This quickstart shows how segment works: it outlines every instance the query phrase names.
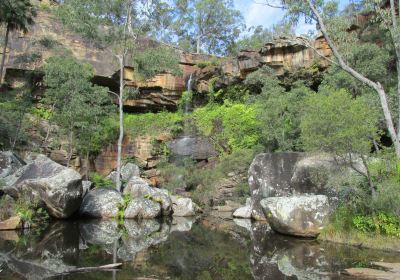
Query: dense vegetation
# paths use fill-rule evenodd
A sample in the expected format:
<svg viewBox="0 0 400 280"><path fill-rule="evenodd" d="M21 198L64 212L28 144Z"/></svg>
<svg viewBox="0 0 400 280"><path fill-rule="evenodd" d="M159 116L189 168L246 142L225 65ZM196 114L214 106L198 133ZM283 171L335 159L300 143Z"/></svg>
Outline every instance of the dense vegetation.
<svg viewBox="0 0 400 280"><path fill-rule="evenodd" d="M284 28L263 29L255 28L254 33L235 40L243 27L241 15L233 9L232 1L173 1L174 10L163 1L152 3L151 11L141 11L146 2L141 0L141 5L127 1L95 1L66 0L54 11L66 26L92 40L101 47L111 49L121 66L134 65L137 79L143 80L167 70L179 75L176 53L167 48L151 49L138 54L137 37L152 36L193 51L217 54L234 54L241 47L260 47L262 43L277 35L293 35L292 23L299 20L299 14L305 14L308 20L323 20L327 24L321 27L332 36L338 50L329 67L322 75L314 65L278 79L272 69L264 67L248 75L244 81L216 91L211 84L208 97L189 92L184 94L178 111L140 114L123 113L122 104L127 96L134 98L138 91L127 92L123 79L118 93L112 92L107 88L93 85L94 70L92 66L84 64L65 54L47 59L43 67L34 71L27 84L12 91L5 87L0 97L0 149L13 149L19 146L31 145L30 149L41 151L57 146L67 150L67 165L75 153L88 158L96 155L105 145L115 141L119 132L119 149L124 135L135 137L142 135L154 137L163 133L174 136L181 135L188 123L195 134L210 138L218 154L205 166L199 167L196 162L189 160L177 164L169 162L169 151L163 147L162 162L159 166L163 186L171 191L181 188L191 191L195 200L204 206L208 205L217 184L230 173L236 175L244 174L256 152L299 151L318 153L330 153L357 171L353 174L331 179L330 185L341 190L344 202L334 215L332 225L335 231L354 231L400 237L400 167L398 145L400 134L394 132L400 127L399 82L396 78L400 66L398 28L385 26L387 17L379 6L365 30L353 30L348 11L371 11L371 1L365 1L341 14L331 2L310 9L297 1L282 1L288 11L288 21ZM27 1L21 1L25 5L0 10L0 23L6 27L7 33L16 30L25 30L32 22L35 12ZM34 82L43 77L45 91L43 97L33 102L35 94ZM184 104L200 97L207 103L188 112ZM249 196L248 185L243 180L237 184L238 197ZM21 9L23 21L17 21L5 12L11 9ZM37 42L48 49L56 45L50 38L41 38ZM362 160L363 171L357 170L353 164L358 159ZM93 178L100 185L110 184L95 174ZM117 98L119 105L119 120L112 98ZM218 64L217 60L201 63L200 67ZM167 26L168 33L159 34L162 26ZM209 21L203 21L202 14L209 14ZM31 53L25 60L36 59ZM31 139L33 135L40 135L39 139ZM318 10L322 14L321 19L317 17Z"/></svg>

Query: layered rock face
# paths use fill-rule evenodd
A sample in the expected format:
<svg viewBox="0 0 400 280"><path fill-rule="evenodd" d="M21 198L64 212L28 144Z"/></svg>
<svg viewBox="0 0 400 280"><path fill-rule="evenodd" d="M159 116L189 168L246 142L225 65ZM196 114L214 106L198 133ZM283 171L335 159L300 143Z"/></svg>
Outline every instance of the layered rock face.
<svg viewBox="0 0 400 280"><path fill-rule="evenodd" d="M300 38L280 38L258 50L243 50L237 57L225 59L217 66L211 66L200 69L197 65L202 62L214 59L208 55L187 53L180 51L180 65L183 75L176 77L169 73L160 73L150 80L143 82L139 82L132 80L134 68L128 67L124 70L124 75L128 86L138 87L140 94L135 98L129 98L124 103L126 111L141 112L166 110L175 110L189 79L192 74L194 79L194 90L203 93L208 91L212 78L219 77L215 87L223 87L242 80L250 73L265 65L271 66L280 75L287 71L292 71L309 66L318 60L322 66L326 66L326 61L318 58L317 52L326 56L330 56L331 52L322 36L311 42L312 49ZM49 57L63 53L68 53L80 61L91 64L96 69L96 76L93 82L99 85L106 86L115 91L119 89L119 77L118 66L111 51L106 49L100 49L81 36L70 31L54 16L48 13L40 11L33 25L26 34L15 32L11 34L9 47L6 52L5 77L7 83L13 88L20 87L27 83L29 71L38 69ZM159 46L157 42L147 38L140 38L139 43L141 49L153 48ZM36 85L39 86L38 96L42 95L42 76L34 76Z"/></svg>
<svg viewBox="0 0 400 280"><path fill-rule="evenodd" d="M195 72L196 79L195 90L201 93L208 93L211 82L216 90L244 80L248 74L255 71L265 65L274 69L277 75L282 75L286 72L292 72L299 69L308 67L318 62L319 67L324 68L328 66L328 62L319 56L323 55L329 57L333 54L323 36L319 36L313 42L306 42L301 38L281 38L277 39L273 42L265 44L265 46L259 50L251 49L242 50L237 57L227 59L216 66L209 66Z"/></svg>

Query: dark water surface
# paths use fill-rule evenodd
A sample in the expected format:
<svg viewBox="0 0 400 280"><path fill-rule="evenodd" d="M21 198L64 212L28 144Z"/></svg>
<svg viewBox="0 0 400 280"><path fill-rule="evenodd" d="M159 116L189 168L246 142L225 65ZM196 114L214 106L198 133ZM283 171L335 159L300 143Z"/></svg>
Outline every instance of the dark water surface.
<svg viewBox="0 0 400 280"><path fill-rule="evenodd" d="M170 222L150 220L141 222L127 221L123 227L113 220L103 221L96 220L61 222L52 223L48 228L41 232L32 231L23 233L11 232L0 232L0 279L51 279L55 280L128 279L183 279L198 280L221 279L346 279L340 273L344 268L366 266L371 261L400 262L400 255L387 253L307 240L296 239L275 234L269 230L266 224L251 224L247 221L236 221L241 225L236 225L231 221L223 225L205 220L196 221L180 218ZM64 275L59 274L78 267L90 267L108 264L116 262L124 262L122 270Z"/></svg>

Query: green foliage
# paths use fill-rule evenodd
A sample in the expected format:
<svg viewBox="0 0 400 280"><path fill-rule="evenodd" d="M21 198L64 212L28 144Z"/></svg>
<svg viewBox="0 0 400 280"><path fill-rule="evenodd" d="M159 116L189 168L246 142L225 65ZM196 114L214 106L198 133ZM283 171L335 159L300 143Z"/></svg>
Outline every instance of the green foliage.
<svg viewBox="0 0 400 280"><path fill-rule="evenodd" d="M182 96L178 103L178 107L182 113L183 111L185 114L187 110L192 102L193 98L193 92L189 91L184 91L182 94Z"/></svg>
<svg viewBox="0 0 400 280"><path fill-rule="evenodd" d="M21 54L16 57L15 62L17 64L29 64L33 63L40 62L42 58L42 56L40 53L36 52L31 52L33 53L27 53Z"/></svg>
<svg viewBox="0 0 400 280"><path fill-rule="evenodd" d="M32 109L31 107L30 113L39 118L40 119L49 120L51 117L52 116L52 112L49 110L45 108L41 107L33 107Z"/></svg>
<svg viewBox="0 0 400 280"><path fill-rule="evenodd" d="M365 155L369 154L371 147L371 140L377 138L378 116L377 112L375 108L369 108L365 100L361 98L354 99L344 90L331 90L322 94L314 94L307 98L305 105L305 112L301 122L301 127L302 133L301 137L304 148L308 151L322 151L343 156L353 153Z"/></svg>
<svg viewBox="0 0 400 280"><path fill-rule="evenodd" d="M211 80L210 85L211 89L210 87L209 96L209 102L212 103L216 103L223 104L226 100L232 102L245 103L247 102L249 98L250 92L247 86L242 84L238 84L230 85L217 91L214 90L214 85L218 80L218 78L213 79L215 80Z"/></svg>
<svg viewBox="0 0 400 280"><path fill-rule="evenodd" d="M35 42L37 43L44 48L49 50L54 48L59 45L58 41L53 38L54 37L48 36L44 36L40 38Z"/></svg>
<svg viewBox="0 0 400 280"><path fill-rule="evenodd" d="M170 133L174 134L182 130L182 123L183 119L180 113L167 112L163 111L158 113L132 114L125 115L124 120L124 124L126 128L128 135L136 136L145 135L155 136L164 133Z"/></svg>
<svg viewBox="0 0 400 280"><path fill-rule="evenodd" d="M89 174L90 181L92 181L95 187L112 187L114 184L112 180L107 178L104 176L98 173L94 173L96 172Z"/></svg>
<svg viewBox="0 0 400 280"><path fill-rule="evenodd" d="M240 149L253 148L259 143L259 128L260 124L258 119L257 119L255 106L237 103L226 102L226 103L222 105L210 104L205 107L196 109L193 114L193 117L197 126L204 135L210 137L219 151L227 153Z"/></svg>
<svg viewBox="0 0 400 280"><path fill-rule="evenodd" d="M15 206L15 211L16 213L21 219L24 224L30 226L35 225L42 224L48 221L50 217L49 216L46 210L43 209L39 207L37 202L33 201L28 201L22 198L16 201Z"/></svg>
<svg viewBox="0 0 400 280"><path fill-rule="evenodd" d="M240 39L236 43L235 49L231 50L232 54L237 54L240 50L247 49L260 49L267 43L272 42L275 38L284 37L291 37L296 36L295 31L293 27L290 23L281 22L278 24L274 25L270 28L265 28L260 25L256 27L251 26L248 30L249 35L245 35Z"/></svg>
<svg viewBox="0 0 400 280"><path fill-rule="evenodd" d="M31 126L30 121L25 118L25 114L32 108L32 98L30 90L23 88L3 93L0 98L0 147L6 149L14 149L18 145L25 143L28 138L28 132Z"/></svg>
<svg viewBox="0 0 400 280"><path fill-rule="evenodd" d="M212 59L203 61L199 61L196 65L198 67L202 69L208 67L213 66L217 66L221 64L222 60L221 58L213 57Z"/></svg>
<svg viewBox="0 0 400 280"><path fill-rule="evenodd" d="M69 151L71 155L73 149L77 150L82 154L87 155L98 152L104 144L108 143L114 139L115 126L110 117L113 108L107 88L92 85L91 80L94 75L94 69L91 65L79 63L77 60L67 57L51 57L47 61L44 67L45 74L44 83L47 87L45 96L42 101L42 103L52 109L52 114L49 120L57 124L61 129L58 136L63 138L67 137L69 146ZM74 135L79 135L79 137L74 137Z"/></svg>
<svg viewBox="0 0 400 280"><path fill-rule="evenodd" d="M198 204L204 207L208 207L210 204L215 192L216 185L223 179L227 177L229 173L234 173L235 175L242 176L247 173L247 171L255 155L259 151L247 149L235 150L232 154L223 155L219 158L217 163L209 167L199 169L199 167L190 159L185 159L181 165L177 165L173 163L164 162L159 165L158 169L163 182L162 183L163 188L167 189L171 192L178 188L191 191L193 200ZM238 183L235 189L236 197L244 197L249 195L249 186L245 179L244 181Z"/></svg>
<svg viewBox="0 0 400 280"><path fill-rule="evenodd" d="M36 7L32 4L30 0L17 0L13 1L0 1L0 25L4 24L11 31L21 30L25 33L28 32L28 27L33 24L36 13Z"/></svg>
<svg viewBox="0 0 400 280"><path fill-rule="evenodd" d="M162 47L156 48L149 48L143 51L138 52L133 58L133 64L137 75L139 79L148 79L153 77L157 74L167 72L177 76L181 75L182 73L178 63L179 61L179 55L174 49L170 48Z"/></svg>
<svg viewBox="0 0 400 280"><path fill-rule="evenodd" d="M371 232L379 234L384 234L386 235L400 237L400 218L393 215L389 215L381 212L376 214L368 216L356 215L358 216L353 217L353 223L355 228L360 231L365 232Z"/></svg>
<svg viewBox="0 0 400 280"><path fill-rule="evenodd" d="M243 23L243 18L239 11L235 10L232 0L192 0L188 1L174 0L172 8L175 13L173 28L177 37L179 46L187 51L198 52L205 51L212 54L223 55L229 52L244 26Z"/></svg>
<svg viewBox="0 0 400 280"><path fill-rule="evenodd" d="M123 200L122 202L118 204L118 213L117 217L120 224L122 224L124 223L125 215L125 210L132 199L131 195L129 194L124 194L123 196Z"/></svg>
<svg viewBox="0 0 400 280"><path fill-rule="evenodd" d="M288 91L281 85L274 72L271 68L264 67L246 77L245 83L252 92L261 93L254 100L257 113L257 118L261 124L260 140L267 150L272 151L286 151L301 150L299 139L300 135L300 122L304 100L306 96L310 95L312 91L300 81L294 83Z"/></svg>

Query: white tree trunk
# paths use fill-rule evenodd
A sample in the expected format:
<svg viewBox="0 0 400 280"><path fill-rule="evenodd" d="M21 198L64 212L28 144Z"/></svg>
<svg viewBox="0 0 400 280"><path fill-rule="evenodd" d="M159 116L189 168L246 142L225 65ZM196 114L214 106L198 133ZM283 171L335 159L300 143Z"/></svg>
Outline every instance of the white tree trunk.
<svg viewBox="0 0 400 280"><path fill-rule="evenodd" d="M3 82L3 70L4 70L6 54L8 41L9 37L10 30L8 26L7 25L6 33L4 41L4 45L3 50L1 63L0 70L0 86Z"/></svg>
<svg viewBox="0 0 400 280"><path fill-rule="evenodd" d="M349 66L343 59L338 49L334 43L331 39L328 33L323 20L319 12L312 2L312 0L303 0L307 2L312 11L315 16L320 27L320 29L332 51L333 54L338 61L340 67L345 71L364 84L375 90L377 92L380 99L381 107L383 111L386 124L391 139L395 148L396 154L399 159L400 157L400 138L396 131L393 121L392 115L390 109L388 105L386 93L382 85L378 82L374 82L370 80L366 77Z"/></svg>
<svg viewBox="0 0 400 280"><path fill-rule="evenodd" d="M121 192L121 176L122 154L122 146L124 133L123 112L123 102L124 80L124 55L123 55L118 56L118 57L120 64L120 87L118 99L119 103L119 135L118 142L117 163L116 189Z"/></svg>

